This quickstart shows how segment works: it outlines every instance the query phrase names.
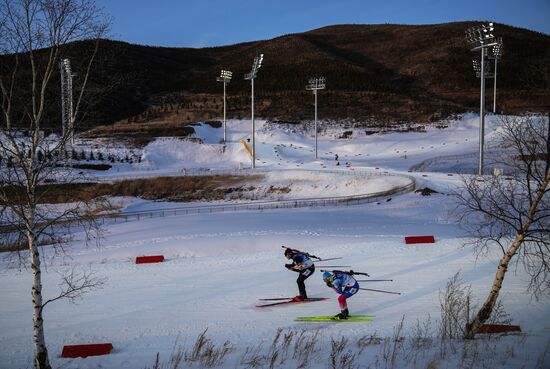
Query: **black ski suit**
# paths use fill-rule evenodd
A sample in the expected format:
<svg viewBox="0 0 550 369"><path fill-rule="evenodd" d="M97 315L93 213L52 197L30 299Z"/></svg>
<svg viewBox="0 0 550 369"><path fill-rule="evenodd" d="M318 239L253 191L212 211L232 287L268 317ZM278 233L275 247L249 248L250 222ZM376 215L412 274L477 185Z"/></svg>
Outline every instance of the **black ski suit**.
<svg viewBox="0 0 550 369"><path fill-rule="evenodd" d="M300 296L305 299L307 295L304 281L315 272L315 267L311 259L305 255L300 253L293 253L291 256L293 263L284 265L288 269L299 273L297 280Z"/></svg>

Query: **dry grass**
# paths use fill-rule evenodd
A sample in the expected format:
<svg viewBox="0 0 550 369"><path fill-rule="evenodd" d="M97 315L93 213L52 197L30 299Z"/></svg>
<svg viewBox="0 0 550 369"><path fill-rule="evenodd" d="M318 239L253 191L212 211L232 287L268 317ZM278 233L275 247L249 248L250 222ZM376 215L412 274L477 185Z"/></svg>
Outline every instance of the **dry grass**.
<svg viewBox="0 0 550 369"><path fill-rule="evenodd" d="M460 272L457 272L453 277L448 280L445 291L441 291L439 296L441 317L440 332L441 339L453 339L460 338L464 335L466 324L468 323L471 308L470 301L472 298L472 294L470 286L464 284L460 276Z"/></svg>
<svg viewBox="0 0 550 369"><path fill-rule="evenodd" d="M491 339L465 340L454 340L444 339L436 335L440 328L430 329L431 321L417 323L409 335L405 335L405 320L401 319L394 328L393 333L390 337L380 337L375 334L361 337L358 342L358 346L352 345L351 338L346 336L322 337L319 331L277 329L271 343L262 340L251 346L242 346L234 345L228 341L221 345L215 345L206 335L206 330L200 335L190 349L181 348L173 349L169 362L161 363L157 354L153 369L208 368L212 367L237 368L264 368L359 369L405 368L416 369L441 369L455 367L465 369L487 369L510 367L511 362L527 351L526 336L516 336L513 341L501 339L506 336L498 335ZM548 345L545 349L529 359L536 369L548 368ZM440 349L440 346L451 346L455 348ZM517 366L524 369L528 366Z"/></svg>
<svg viewBox="0 0 550 369"><path fill-rule="evenodd" d="M151 200L186 201L207 200L222 200L228 195L247 191L254 188L248 186L248 183L261 180L261 175L248 176L226 175L208 176L161 177L145 179L125 180L112 183L88 183L54 184L39 186L38 191L41 203L57 204L78 201L86 201L103 196L133 196ZM12 189L14 194L13 198L19 198L15 194L19 191Z"/></svg>
<svg viewBox="0 0 550 369"><path fill-rule="evenodd" d="M197 336L198 337L191 351L185 353L183 357L184 361L192 363L197 362L203 367L215 367L220 365L224 362L226 355L233 351L234 349L228 340L218 347L214 344L212 340L206 336L207 329Z"/></svg>
<svg viewBox="0 0 550 369"><path fill-rule="evenodd" d="M85 214L92 217L96 214L102 212L111 212L115 210L108 201L101 201L110 196L132 196L150 200L161 200L185 202L203 200L207 201L242 198L246 192L254 189L249 183L262 180L262 175L241 176L232 175L164 177L147 179L125 180L112 183L80 183L43 185L38 188L39 203L52 204L60 204L72 202L98 202L93 211ZM0 227L2 238L0 242L0 252L23 250L27 248L26 241L18 239L18 229L11 225L5 225ZM11 192L14 203L23 201L22 192L12 187ZM48 240L37 240L43 246L51 244Z"/></svg>
<svg viewBox="0 0 550 369"><path fill-rule="evenodd" d="M119 122L112 125L99 126L85 133L84 137L91 138L108 137L113 138L122 139L138 147L145 145L156 137L162 137L166 136L175 137L186 137L194 133L194 128L189 125L192 122L184 122L180 121L157 121L134 123Z"/></svg>

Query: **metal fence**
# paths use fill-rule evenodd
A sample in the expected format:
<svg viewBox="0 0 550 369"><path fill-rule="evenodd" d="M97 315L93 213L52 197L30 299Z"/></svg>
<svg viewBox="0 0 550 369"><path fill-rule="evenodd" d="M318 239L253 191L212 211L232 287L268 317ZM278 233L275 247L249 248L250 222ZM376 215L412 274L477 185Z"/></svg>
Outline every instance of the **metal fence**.
<svg viewBox="0 0 550 369"><path fill-rule="evenodd" d="M211 205L180 207L145 211L108 214L102 215L101 218L106 221L123 222L153 218L181 215L228 212L254 210L283 209L293 208L316 207L339 206L346 206L377 202L388 199L391 196L412 192L415 188L415 182L411 181L409 184L389 190L368 194L348 196L317 198L285 200L271 201L258 201L243 203Z"/></svg>
<svg viewBox="0 0 550 369"><path fill-rule="evenodd" d="M301 199L264 201L254 201L243 203L239 203L193 206L189 206L132 212L100 214L96 217L103 222L127 222L150 218L195 214L255 210L280 209L312 207L345 206L376 202L386 199L390 196L398 195L410 192L415 189L415 182L414 177L406 175L392 173L378 170L374 171L342 169L344 170L324 170L318 172L365 178L376 176L396 176L408 178L411 182L409 184L384 191L374 193L345 196ZM260 170L216 171L194 171L192 175L226 175L230 174L251 175L270 171L259 169ZM0 233L9 233L15 231L10 223L0 224ZM290 169L284 171L309 171L306 169Z"/></svg>

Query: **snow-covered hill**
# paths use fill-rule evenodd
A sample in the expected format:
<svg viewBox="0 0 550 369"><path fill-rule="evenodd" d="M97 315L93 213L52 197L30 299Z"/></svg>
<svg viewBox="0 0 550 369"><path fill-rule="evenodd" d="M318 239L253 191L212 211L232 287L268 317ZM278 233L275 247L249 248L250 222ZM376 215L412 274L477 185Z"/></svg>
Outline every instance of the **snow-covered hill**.
<svg viewBox="0 0 550 369"><path fill-rule="evenodd" d="M301 198L345 195L374 192L405 183L412 176L420 187L428 186L444 192L425 197L414 193L393 197L391 201L343 207L306 208L195 214L148 219L126 223L106 224L106 233L101 248L87 247L81 239L72 243L64 256L44 248L47 269L43 272L46 299L56 294L61 272L75 267L95 271L96 276L109 279L105 288L87 294L77 306L60 300L45 309L46 337L54 366L66 368L152 368L157 351L166 362L178 344L191 350L197 336L205 331L217 346L229 339L233 348L219 368L254 367L246 359L246 348L267 352L279 327L286 332L303 332L317 341L309 368L330 368L331 340L346 337L358 367L389 367L383 356L383 342L369 344L359 353L357 344L366 337L391 337L404 316L406 335L412 335L418 325L431 323L428 336L437 337L435 327L440 316L439 296L449 278L459 271L477 299L485 299L500 256L497 250L477 259L470 248L461 246L467 240L448 213L454 201L446 192L460 184L458 175L447 175L455 163L450 158L469 158L460 168L476 168L477 118L470 114L442 129L431 126L426 132L391 133L368 135L355 132L350 139L319 136L319 160L314 160L314 139L307 131L279 129L260 121L257 138L258 170L265 174L265 184L291 189L286 196ZM228 121L229 142L224 147L219 143L223 130L204 125L196 130L203 144L171 138L158 139L142 149L142 163L120 165L99 175L105 179L158 175L178 175L206 169L249 172L250 158L240 140L248 137L249 121ZM376 315L372 323L295 323L297 316L334 314L339 311L335 293L323 284L319 270L305 282L310 296L331 298L326 301L259 309L255 307L259 298L297 295L296 274L285 269L282 245L301 249L326 258L343 257L325 264L367 272L375 279L393 279L393 282L362 283L362 287L401 292L400 296L363 290L349 300L350 313ZM550 339L550 300L533 301L525 291L527 277L521 268L509 271L501 296L505 309L524 332L523 338L509 337L487 343L498 354L491 356L490 348L478 353L476 367L491 367L483 358L502 358L495 367L536 367ZM32 338L30 288L30 272L4 259L0 265L0 369L32 367ZM449 352L442 362L438 344L426 348L421 356L398 355L394 368L426 368L454 368L465 363L463 351ZM77 359L59 358L63 344L112 342L115 350L110 355ZM437 243L410 246L403 243L406 235L434 235ZM165 263L135 265L136 255L165 255ZM163 205L136 199L127 202L126 211L149 209ZM276 368L295 368L301 363L291 355ZM498 120L490 116L487 140L491 143ZM393 176L363 177L353 173L376 173L386 171ZM422 164L420 172L408 173L409 168ZM188 361L182 367L202 367ZM512 345L518 347L509 355Z"/></svg>

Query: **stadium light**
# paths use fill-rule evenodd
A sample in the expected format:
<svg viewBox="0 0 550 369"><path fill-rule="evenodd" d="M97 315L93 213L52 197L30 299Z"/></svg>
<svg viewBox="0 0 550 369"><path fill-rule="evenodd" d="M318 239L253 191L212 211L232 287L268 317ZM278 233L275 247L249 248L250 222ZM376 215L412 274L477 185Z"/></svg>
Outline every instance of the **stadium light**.
<svg viewBox="0 0 550 369"><path fill-rule="evenodd" d="M493 33L494 29L493 23L487 23L489 24L469 28L466 32L465 38L471 47L471 51L477 51L481 50L480 76L485 76L485 57L487 56L488 48L498 45L498 43ZM480 117L479 150L479 160L478 175L483 175L484 136L485 116L485 78L480 78L481 82L480 90Z"/></svg>
<svg viewBox="0 0 550 369"><path fill-rule="evenodd" d="M255 57L252 67L251 72L245 75L243 79L251 81L251 112L252 130L251 134L252 152L252 168L255 168L255 132L254 109L254 81L257 76L258 69L261 67L263 60L263 54L259 54L261 55Z"/></svg>
<svg viewBox="0 0 550 369"><path fill-rule="evenodd" d="M473 68L475 72L476 78L481 78L481 64L479 60L472 60ZM494 74L490 67L490 65L486 65L484 69L484 74L486 79L494 78Z"/></svg>
<svg viewBox="0 0 550 369"><path fill-rule="evenodd" d="M498 61L502 56L504 47L503 46L503 41L501 36L497 41L497 44L490 48L489 56L488 54L489 59L494 59L494 82L493 91L494 95L493 102L493 113L496 114L496 102L497 80L497 69Z"/></svg>
<svg viewBox="0 0 550 369"><path fill-rule="evenodd" d="M216 81L224 83L223 84L223 139L224 145L226 142L226 86L230 81L232 77L232 73L231 71L221 70L220 76L216 78Z"/></svg>
<svg viewBox="0 0 550 369"><path fill-rule="evenodd" d="M317 142L317 91L323 89L325 89L326 85L326 81L324 77L316 77L314 78L310 78L308 82L308 85L306 85L306 90L312 90L315 97L315 122L314 126L315 134L315 159L317 160L318 157Z"/></svg>

